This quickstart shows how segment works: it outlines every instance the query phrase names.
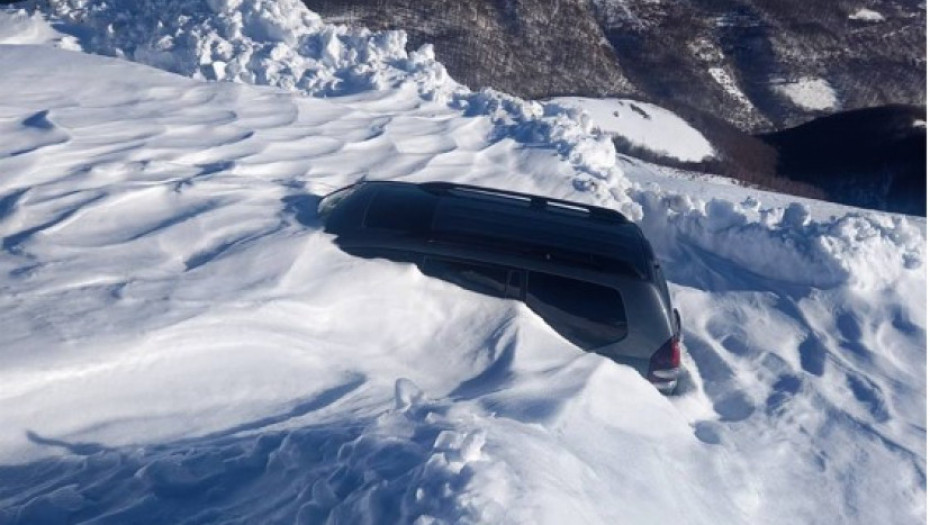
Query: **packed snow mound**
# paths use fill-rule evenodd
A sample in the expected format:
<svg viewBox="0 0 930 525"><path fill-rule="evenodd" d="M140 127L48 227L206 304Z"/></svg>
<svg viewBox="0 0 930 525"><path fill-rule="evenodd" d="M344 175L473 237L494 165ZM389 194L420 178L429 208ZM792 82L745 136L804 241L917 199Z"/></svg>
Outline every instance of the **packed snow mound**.
<svg viewBox="0 0 930 525"><path fill-rule="evenodd" d="M539 147L552 148L572 165L581 175L574 180L577 190L584 191L597 189L605 185L618 189L625 188L626 181L616 162L616 151L608 135L596 133L595 124L583 115L556 102L543 102L526 101L494 90L487 89L479 92L465 94L456 100L452 107L463 108L465 116L489 116L496 125L490 137L496 140L509 139Z"/></svg>
<svg viewBox="0 0 930 525"><path fill-rule="evenodd" d="M39 44L50 43L66 49L81 49L74 38L63 35L50 27L43 16L37 13L30 13L24 10L0 12L0 44Z"/></svg>
<svg viewBox="0 0 930 525"><path fill-rule="evenodd" d="M551 101L564 105L577 108L587 113L595 126L605 133L622 137L634 145L677 160L688 162L698 162L715 157L715 149L702 134L673 112L649 103L626 99L606 98L556 97Z"/></svg>
<svg viewBox="0 0 930 525"><path fill-rule="evenodd" d="M407 53L406 34L401 31L374 32L364 29L326 24L298 0L207 0L180 2L165 0L90 2L83 0L53 0L42 3L41 8L58 31L75 33L84 51L129 59L196 79L225 80L274 86L306 93L330 96L398 86L401 82L413 82L431 92L452 85L443 67L434 60L430 47Z"/></svg>
<svg viewBox="0 0 930 525"><path fill-rule="evenodd" d="M633 198L642 206L641 225L658 252L671 259L687 256L680 250L684 243L733 262L763 277L781 282L828 288L845 284L864 289L878 289L896 282L905 272L921 272L925 255L925 239L922 230L903 217L866 213L851 213L838 219L822 222L812 220L809 205L794 203L785 208L763 208L755 198L737 204L720 198L706 203L677 194L636 190Z"/></svg>

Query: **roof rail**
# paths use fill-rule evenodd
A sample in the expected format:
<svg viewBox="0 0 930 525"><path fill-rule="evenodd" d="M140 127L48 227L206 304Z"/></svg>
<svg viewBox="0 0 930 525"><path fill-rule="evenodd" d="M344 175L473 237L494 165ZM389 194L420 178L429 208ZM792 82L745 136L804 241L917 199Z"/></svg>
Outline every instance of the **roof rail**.
<svg viewBox="0 0 930 525"><path fill-rule="evenodd" d="M630 222L623 214L615 210L566 200L546 197L507 190L441 181L436 181L417 184L426 191L436 194L449 195L452 190L457 190L514 199L529 202L531 207L542 209L546 209L551 207L584 211L592 218L610 222L626 223Z"/></svg>

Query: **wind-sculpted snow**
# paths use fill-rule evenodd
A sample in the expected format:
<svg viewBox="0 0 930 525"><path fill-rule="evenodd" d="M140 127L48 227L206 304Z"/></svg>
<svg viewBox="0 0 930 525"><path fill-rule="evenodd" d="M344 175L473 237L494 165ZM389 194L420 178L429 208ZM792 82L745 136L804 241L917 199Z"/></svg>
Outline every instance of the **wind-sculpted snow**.
<svg viewBox="0 0 930 525"><path fill-rule="evenodd" d="M581 368L568 366L560 391L580 391L590 373L610 365L595 356L584 356L544 327L524 308L465 293L390 263L358 261L339 252L319 230L315 209L320 194L365 174L376 178L425 177L432 173L467 174L476 179L497 179L551 157L541 151L524 158L516 142L488 139L489 119L465 117L439 103L411 109L407 92L341 99L295 98L285 93L224 84L202 84L124 62L33 47L3 48L0 67L15 74L2 78L4 133L12 147L0 157L2 218L2 357L5 364L0 412L6 424L0 438L3 521L22 522L93 519L163 522L183 517L280 516L288 519L404 521L431 516L448 521L497 521L513 498L536 498L512 470L521 467L509 420L548 422L564 411L565 400L546 394L557 378L550 372L581 358ZM409 378L439 400L426 403L416 387L397 378ZM514 511L528 520L542 512L532 505ZM542 451L553 446L547 435L532 431ZM593 501L571 504L597 517ZM511 394L496 391L512 380L522 387ZM488 447L512 457L507 462L484 449ZM643 384L636 386L658 401L658 395ZM494 414L507 414L503 429Z"/></svg>
<svg viewBox="0 0 930 525"><path fill-rule="evenodd" d="M608 137L592 138L590 120L580 120L577 111L557 105L526 102L492 90L473 93L450 78L442 65L436 61L430 46L414 51L406 51L406 34L402 31L374 31L324 23L297 0L221 0L174 2L165 0L90 2L83 0L50 0L37 7L56 29L69 35L69 44L77 39L83 51L124 58L197 79L220 80L272 86L313 96L336 96L407 86L415 87L425 100L440 99L470 115L490 116L497 126L493 136L553 148L586 175L575 180L579 187L589 186L589 177L604 178L618 172L613 159L615 151ZM36 10L34 2L26 5Z"/></svg>
<svg viewBox="0 0 930 525"><path fill-rule="evenodd" d="M113 523L169 523L218 520L231 515L248 522L289 521L300 523L344 522L409 523L419 518L445 521L494 522L504 512L501 504L476 495L466 498L469 486L484 475L475 467L493 467L482 452L486 438L480 418L447 403L405 398L415 386L404 378L398 381L398 406L377 416L318 423L287 430L266 430L274 422L313 413L337 402L360 385L357 380L325 390L280 417L249 422L202 437L174 441L147 447L109 447L92 443L70 443L31 433L28 438L38 446L59 448L70 453L65 459L52 458L22 466L0 467L0 479L17 479L30 486L0 486L0 499L8 503L0 511L0 522L58 523L103 517Z"/></svg>
<svg viewBox="0 0 930 525"><path fill-rule="evenodd" d="M740 210L727 203L696 205L685 196L637 194L627 195L630 185L616 161L616 152L608 135L597 133L591 117L576 108L553 103L528 102L491 90L472 92L450 78L429 47L407 52L404 31L374 31L326 23L296 0L212 0L201 2L52 0L30 7L47 17L52 26L77 38L84 51L122 57L198 79L224 80L273 86L314 96L335 96L410 86L426 100L438 99L472 117L488 117L494 125L489 131L490 140L508 140L552 150L575 169L571 182L575 192L594 194L594 200L638 216L637 203L643 210L644 220L660 226L656 234L664 237L670 220L680 234L697 239L699 245L751 268L761 275L783 280L795 264L815 264L819 269L806 281L817 286L833 286L852 280L864 285L864 270L873 266L877 255L887 272L875 279L892 282L900 267L921 267L924 256L921 236L901 220L855 215L824 222L809 221L801 210ZM676 201L674 209L655 205L656 201ZM748 252L740 247L746 242L753 242L757 249ZM787 212L789 221L777 219Z"/></svg>
<svg viewBox="0 0 930 525"><path fill-rule="evenodd" d="M614 189L616 195L623 195L617 190L626 189L622 171L616 163L616 151L609 136L594 133L594 124L586 114L574 108L562 106L556 103L529 102L491 90L461 95L452 107L464 107L464 116L488 116L495 124L489 138L493 140L509 139L533 146L553 149L565 159L580 173L574 180L575 189L582 192L598 188L606 184Z"/></svg>
<svg viewBox="0 0 930 525"><path fill-rule="evenodd" d="M275 89L188 79L122 60L29 46L2 46L0 61L0 326L0 523L191 521L589 523L921 523L926 517L926 287L923 221L806 202L740 187L701 184L677 178L646 173L650 167L628 161L619 169L610 142L593 135L585 115L489 92L430 98L415 79L329 97L309 97ZM521 304L480 296L424 276L410 265L353 258L339 251L320 227L315 208L322 193L359 179L452 180L587 200L620 208L641 224L658 249L683 318L687 373L679 396L664 398L632 370L571 346ZM156 3L73 3L74 11L45 16L98 16L97 29L114 13L148 13ZM35 28L36 18L18 18L17 37L60 45L67 40ZM106 34L74 31L82 45ZM265 4L230 2L229 11Z"/></svg>

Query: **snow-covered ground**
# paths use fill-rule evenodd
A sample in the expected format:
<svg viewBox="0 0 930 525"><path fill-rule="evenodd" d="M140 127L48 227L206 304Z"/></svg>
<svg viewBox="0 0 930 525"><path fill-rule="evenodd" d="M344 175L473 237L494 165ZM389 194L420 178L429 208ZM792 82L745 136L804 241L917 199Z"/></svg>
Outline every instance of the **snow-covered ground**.
<svg viewBox="0 0 930 525"><path fill-rule="evenodd" d="M698 162L716 156L712 146L703 135L674 113L663 108L647 103L627 99L607 98L557 97L551 100L560 104L580 109L586 112L593 121L595 126L605 133L621 136L636 146L648 149L658 154L684 161Z"/></svg>
<svg viewBox="0 0 930 525"><path fill-rule="evenodd" d="M885 20L885 17L880 13L874 10L863 7L848 16L849 20L854 20L868 22L881 22Z"/></svg>
<svg viewBox="0 0 930 525"><path fill-rule="evenodd" d="M0 45L0 437L0 523L324 522L641 523L923 523L926 518L926 221L789 198L725 183L695 180L614 154L610 141L578 112L489 92L471 93L449 79L427 50L406 54L401 37L328 26L295 3L255 0L186 2L183 31L172 25L168 1L51 1L34 16L0 9ZM321 230L314 209L322 193L358 179L452 180L547 194L619 208L641 224L665 265L684 324L688 377L679 396L664 398L632 370L570 346L520 303L483 297L425 277L409 265L357 259L340 252ZM224 48L231 48L222 82L206 81ZM194 62L199 67L167 73L126 59L163 67ZM109 58L61 50L55 46L123 57Z"/></svg>
<svg viewBox="0 0 930 525"><path fill-rule="evenodd" d="M838 102L836 93L832 86L823 78L806 77L792 81L777 81L773 83L773 89L778 93L787 98L796 105L802 108L810 110L827 110L835 108Z"/></svg>
<svg viewBox="0 0 930 525"><path fill-rule="evenodd" d="M739 84L732 73L727 68L721 67L709 67L708 72L711 76L737 103L744 108L752 108L753 104L739 86Z"/></svg>

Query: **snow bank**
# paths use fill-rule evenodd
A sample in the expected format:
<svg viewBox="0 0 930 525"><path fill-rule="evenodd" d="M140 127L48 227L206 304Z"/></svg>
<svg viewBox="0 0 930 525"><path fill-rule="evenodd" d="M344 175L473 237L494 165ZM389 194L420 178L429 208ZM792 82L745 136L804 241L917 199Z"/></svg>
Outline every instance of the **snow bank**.
<svg viewBox="0 0 930 525"><path fill-rule="evenodd" d="M50 27L43 16L37 13L31 14L24 10L0 12L0 44L16 45L21 44L54 44L63 48L80 50L80 47L73 38L65 37Z"/></svg>
<svg viewBox="0 0 930 525"><path fill-rule="evenodd" d="M225 80L273 86L313 95L330 96L394 87L410 81L429 93L452 86L444 68L434 60L430 46L410 53L406 51L406 34L401 31L375 32L324 23L298 0L221 0L178 2L166 0L91 2L84 0L52 0L39 5L57 31L74 33L85 52L121 57L198 79Z"/></svg>
<svg viewBox="0 0 930 525"><path fill-rule="evenodd" d="M672 260L688 257L687 249L696 248L750 270L759 276L779 282L826 288L847 285L863 289L879 289L895 282L905 272L922 269L925 256L924 233L903 217L866 213L852 213L837 219L821 222L811 220L810 211L805 205L794 203L783 209L762 209L757 201L750 200L740 204L725 200L714 199L709 202L693 201L685 196L660 192L639 190L633 192L634 200L642 206L641 226L663 257Z"/></svg>
<svg viewBox="0 0 930 525"><path fill-rule="evenodd" d="M462 93L452 105L462 108L465 116L489 116L496 126L490 138L497 140L509 139L536 147L553 148L578 171L600 182L616 186L625 184L620 168L616 165L616 151L609 136L594 133L595 124L576 111L564 107L558 103L542 103L527 101L493 90L487 89L474 93ZM581 191L598 186L587 178L575 178L575 186Z"/></svg>

